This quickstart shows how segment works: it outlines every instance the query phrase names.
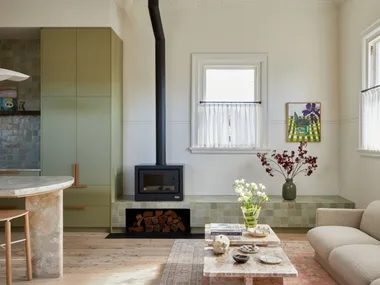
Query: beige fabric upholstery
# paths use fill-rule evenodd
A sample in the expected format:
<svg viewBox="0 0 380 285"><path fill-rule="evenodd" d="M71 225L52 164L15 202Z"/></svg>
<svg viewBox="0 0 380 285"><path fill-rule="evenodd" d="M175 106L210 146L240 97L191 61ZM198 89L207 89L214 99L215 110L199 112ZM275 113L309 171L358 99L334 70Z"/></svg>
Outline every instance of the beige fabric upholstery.
<svg viewBox="0 0 380 285"><path fill-rule="evenodd" d="M363 245L358 244L354 245L342 246L334 249L331 253L328 260L331 267L337 274L344 278L347 283L353 285L369 285L374 280L380 278L380 245Z"/></svg>
<svg viewBox="0 0 380 285"><path fill-rule="evenodd" d="M350 227L359 228L364 210L365 209L349 209L327 208L318 208L316 211L316 226L331 226L335 225L340 226L346 226Z"/></svg>
<svg viewBox="0 0 380 285"><path fill-rule="evenodd" d="M374 280L376 281L371 282L371 284L369 285L380 285L380 278L378 279Z"/></svg>
<svg viewBox="0 0 380 285"><path fill-rule="evenodd" d="M364 212L360 226L360 229L364 232L375 238L380 240L380 200L372 202L367 206L367 207Z"/></svg>
<svg viewBox="0 0 380 285"><path fill-rule="evenodd" d="M322 226L311 229L307 234L307 237L310 244L314 249L317 254L323 259L328 260L331 251L336 248L344 245L359 244L380 245L380 241L377 240L369 236L363 232L357 229L351 227L335 226Z"/></svg>

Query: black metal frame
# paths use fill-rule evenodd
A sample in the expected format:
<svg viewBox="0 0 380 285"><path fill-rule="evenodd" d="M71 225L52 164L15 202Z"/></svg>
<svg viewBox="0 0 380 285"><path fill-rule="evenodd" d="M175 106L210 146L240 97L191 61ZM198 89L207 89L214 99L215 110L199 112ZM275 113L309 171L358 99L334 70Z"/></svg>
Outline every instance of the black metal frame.
<svg viewBox="0 0 380 285"><path fill-rule="evenodd" d="M180 238L187 237L191 235L191 224L190 209L182 208L156 208L152 209L138 208L140 209L132 208L126 208L125 210L126 220L126 224L125 235L137 238ZM136 214L141 214L145 211L155 211L160 210L164 211L171 210L175 211L176 213L180 213L183 223L185 224L186 230L185 232L170 232L166 233L162 232L140 232L142 233L134 232L129 232L128 229L129 226L132 226Z"/></svg>
<svg viewBox="0 0 380 285"><path fill-rule="evenodd" d="M135 165L135 201L183 201L184 196L183 185L184 184L183 165ZM161 171L163 172L174 171L178 171L178 189L174 192L168 192L156 191L158 192L150 191L145 193L140 190L140 188L142 185L141 176L141 172L149 173L150 171L156 173Z"/></svg>

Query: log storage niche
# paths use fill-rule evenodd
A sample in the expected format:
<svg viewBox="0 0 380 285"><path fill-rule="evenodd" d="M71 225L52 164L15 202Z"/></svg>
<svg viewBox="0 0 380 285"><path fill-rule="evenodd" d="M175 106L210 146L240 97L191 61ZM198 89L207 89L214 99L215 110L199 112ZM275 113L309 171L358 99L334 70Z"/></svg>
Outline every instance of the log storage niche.
<svg viewBox="0 0 380 285"><path fill-rule="evenodd" d="M181 237L190 235L190 209L130 209L126 208L126 235L135 237L154 238Z"/></svg>

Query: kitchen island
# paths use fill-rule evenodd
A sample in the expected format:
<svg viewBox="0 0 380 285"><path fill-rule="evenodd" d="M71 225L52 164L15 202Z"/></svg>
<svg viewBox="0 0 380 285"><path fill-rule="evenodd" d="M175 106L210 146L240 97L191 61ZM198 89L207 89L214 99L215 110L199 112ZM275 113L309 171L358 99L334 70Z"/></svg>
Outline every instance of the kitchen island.
<svg viewBox="0 0 380 285"><path fill-rule="evenodd" d="M33 271L33 276L37 278L54 278L63 276L63 195L62 190L70 187L74 183L74 178L69 176L28 176L24 177L10 176L0 176L0 198L21 198L25 197L25 209L29 210L30 220L30 227L31 247Z"/></svg>

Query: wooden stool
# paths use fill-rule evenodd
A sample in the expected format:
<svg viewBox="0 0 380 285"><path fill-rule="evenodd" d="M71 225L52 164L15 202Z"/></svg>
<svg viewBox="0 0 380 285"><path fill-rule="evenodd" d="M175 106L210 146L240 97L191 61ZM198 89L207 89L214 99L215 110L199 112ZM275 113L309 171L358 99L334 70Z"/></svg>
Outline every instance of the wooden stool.
<svg viewBox="0 0 380 285"><path fill-rule="evenodd" d="M11 245L17 243L25 241L25 245L27 268L27 278L29 281L32 280L32 272L31 255L30 244L29 221L29 214L28 216L29 211L25 210L5 210L0 212L0 221L5 221L5 244L1 244L0 247L5 247L6 253L6 285L12 285L12 274L11 251ZM24 223L25 239L17 240L15 241L11 241L11 220L18 218L24 216Z"/></svg>

